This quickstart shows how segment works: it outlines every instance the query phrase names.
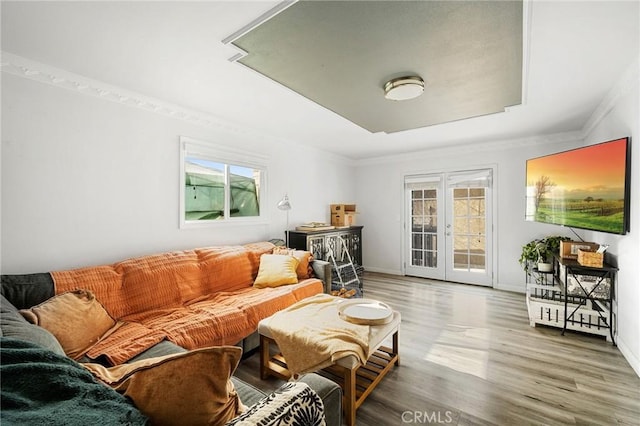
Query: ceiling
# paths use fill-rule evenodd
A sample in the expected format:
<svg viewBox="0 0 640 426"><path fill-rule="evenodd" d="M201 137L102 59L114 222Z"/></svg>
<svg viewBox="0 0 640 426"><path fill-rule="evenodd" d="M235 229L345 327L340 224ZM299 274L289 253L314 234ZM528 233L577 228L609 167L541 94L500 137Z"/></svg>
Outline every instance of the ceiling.
<svg viewBox="0 0 640 426"><path fill-rule="evenodd" d="M524 3L524 36L522 86L522 104L497 113L402 131L372 132L251 69L229 60L237 51L232 44L222 42L229 36L267 13L280 3L267 1L129 2L18 2L2 1L2 51L23 57L150 97L213 115L233 125L358 160L450 146L461 146L495 140L524 139L537 135L580 130L608 92L639 55L639 1L537 1ZM373 27L363 37L378 37L383 29ZM429 91L430 75L424 75L427 86L425 96ZM462 55L457 60L466 64L470 60ZM378 84L387 76L381 75Z"/></svg>
<svg viewBox="0 0 640 426"><path fill-rule="evenodd" d="M388 133L424 127L504 111L505 107L520 104L522 99L522 35L523 13L521 1L311 1L301 0L232 41L246 54L240 62L370 131ZM400 102L385 99L383 87L391 78L416 75L426 80L426 92L417 98Z"/></svg>

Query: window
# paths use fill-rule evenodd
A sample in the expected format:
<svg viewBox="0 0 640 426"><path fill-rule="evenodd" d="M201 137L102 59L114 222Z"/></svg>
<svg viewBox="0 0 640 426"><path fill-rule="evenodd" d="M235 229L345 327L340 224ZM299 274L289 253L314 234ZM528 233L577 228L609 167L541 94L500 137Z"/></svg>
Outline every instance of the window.
<svg viewBox="0 0 640 426"><path fill-rule="evenodd" d="M264 201L266 174L266 159L257 155L251 155L182 137L180 141L181 181L180 201L181 227L201 226L209 224L230 223L251 223L264 222L265 216L260 206Z"/></svg>

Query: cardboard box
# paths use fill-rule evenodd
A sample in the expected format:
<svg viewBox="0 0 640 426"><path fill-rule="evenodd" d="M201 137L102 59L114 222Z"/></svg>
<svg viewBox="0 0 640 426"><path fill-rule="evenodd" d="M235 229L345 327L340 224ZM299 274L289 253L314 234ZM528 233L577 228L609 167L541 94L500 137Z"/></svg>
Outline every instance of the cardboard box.
<svg viewBox="0 0 640 426"><path fill-rule="evenodd" d="M355 220L355 212L348 212L350 213L332 214L331 217L331 225L340 227L345 226L354 226L356 221Z"/></svg>
<svg viewBox="0 0 640 426"><path fill-rule="evenodd" d="M332 215L337 214L341 214L351 212L355 213L356 209L356 205L354 204L332 204L330 205L331 213Z"/></svg>
<svg viewBox="0 0 640 426"><path fill-rule="evenodd" d="M570 241L561 241L559 253L562 258L574 259L578 259L578 249L593 250L597 250L600 244L590 242Z"/></svg>

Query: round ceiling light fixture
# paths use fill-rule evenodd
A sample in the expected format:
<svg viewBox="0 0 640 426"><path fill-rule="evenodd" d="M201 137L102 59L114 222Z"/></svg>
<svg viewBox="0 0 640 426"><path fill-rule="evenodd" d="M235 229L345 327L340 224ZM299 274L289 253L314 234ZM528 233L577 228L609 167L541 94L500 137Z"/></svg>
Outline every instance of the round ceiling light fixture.
<svg viewBox="0 0 640 426"><path fill-rule="evenodd" d="M424 82L422 78L418 76L402 76L404 77L395 78L387 82L384 86L385 98L390 100L399 101L416 98L422 94L424 90Z"/></svg>

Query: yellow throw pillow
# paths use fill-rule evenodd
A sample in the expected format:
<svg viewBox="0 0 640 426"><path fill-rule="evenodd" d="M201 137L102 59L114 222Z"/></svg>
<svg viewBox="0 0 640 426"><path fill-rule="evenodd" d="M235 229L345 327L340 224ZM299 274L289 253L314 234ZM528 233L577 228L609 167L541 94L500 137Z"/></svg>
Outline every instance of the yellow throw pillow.
<svg viewBox="0 0 640 426"><path fill-rule="evenodd" d="M263 254L260 259L260 264L258 274L253 286L257 288L276 287L283 285L298 283L298 279L296 271L299 261L294 257L289 255L269 254Z"/></svg>
<svg viewBox="0 0 640 426"><path fill-rule="evenodd" d="M239 415L245 408L242 404L230 378L238 365L242 352L241 347L221 346L201 349L188 352L153 358L108 368L98 364L82 364L97 378L132 400L138 409L148 417L152 425L222 425Z"/></svg>
<svg viewBox="0 0 640 426"><path fill-rule="evenodd" d="M75 290L54 296L44 302L29 309L24 309L19 312L30 322L42 327L52 333L59 342L66 354L73 359L78 359L106 333L116 326L116 322L107 312L95 297L93 293L87 290Z"/></svg>

